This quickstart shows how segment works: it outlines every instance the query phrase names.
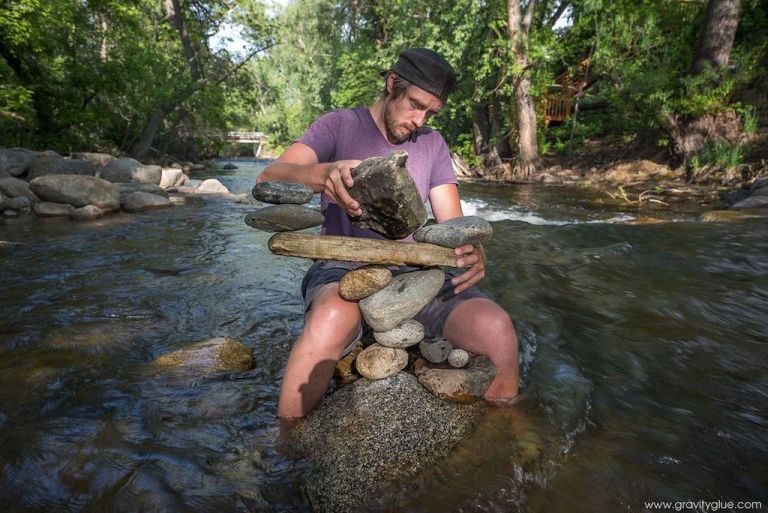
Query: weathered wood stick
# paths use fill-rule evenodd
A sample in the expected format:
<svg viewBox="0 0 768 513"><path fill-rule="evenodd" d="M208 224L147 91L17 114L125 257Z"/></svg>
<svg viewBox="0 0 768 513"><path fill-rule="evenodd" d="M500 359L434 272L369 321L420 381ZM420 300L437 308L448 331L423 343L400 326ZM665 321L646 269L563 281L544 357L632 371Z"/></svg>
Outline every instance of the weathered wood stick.
<svg viewBox="0 0 768 513"><path fill-rule="evenodd" d="M428 243L410 242L401 242L375 239L298 233L283 233L274 234L268 241L268 247L272 253L277 255L389 265L438 266L456 267L457 257L452 249Z"/></svg>

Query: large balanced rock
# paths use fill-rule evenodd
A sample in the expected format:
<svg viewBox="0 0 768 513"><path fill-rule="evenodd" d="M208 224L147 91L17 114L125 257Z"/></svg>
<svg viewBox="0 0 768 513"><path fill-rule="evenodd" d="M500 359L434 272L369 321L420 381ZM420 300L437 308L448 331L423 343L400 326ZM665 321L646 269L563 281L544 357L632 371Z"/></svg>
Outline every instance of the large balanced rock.
<svg viewBox="0 0 768 513"><path fill-rule="evenodd" d="M19 148L13 148L11 149L0 149L0 172L6 172L11 176L19 176L26 172L38 158L39 154L30 150Z"/></svg>
<svg viewBox="0 0 768 513"><path fill-rule="evenodd" d="M404 166L408 156L405 151L395 151L385 158L377 157L366 159L354 171L354 185L349 189L349 193L360 205L362 216L352 218L353 224L360 228L368 228L378 232L391 239L399 239L411 234L427 221L427 213L423 202L412 178Z"/></svg>
<svg viewBox="0 0 768 513"><path fill-rule="evenodd" d="M174 205L169 199L160 195L139 191L126 194L121 197L121 205L123 210L134 213L138 212L168 208Z"/></svg>
<svg viewBox="0 0 768 513"><path fill-rule="evenodd" d="M120 193L108 181L91 176L77 175L48 175L36 178L30 182L30 187L37 197L44 201L70 204L75 207L81 207L87 205L94 205L105 210L117 210L120 206Z"/></svg>
<svg viewBox="0 0 768 513"><path fill-rule="evenodd" d="M159 184L162 176L162 167L154 165L145 165L135 159L129 158L116 158L103 168L100 175L102 178L111 182L119 183L136 182Z"/></svg>
<svg viewBox="0 0 768 513"><path fill-rule="evenodd" d="M212 371L243 371L251 369L254 364L253 356L250 350L237 340L227 337L216 337L192 344L182 349L158 357L155 361L158 365Z"/></svg>
<svg viewBox="0 0 768 513"><path fill-rule="evenodd" d="M420 385L413 375L402 372L382 380L359 380L328 397L296 428L295 433L312 462L310 473L307 478L306 489L313 511L339 513L373 510L365 505L380 496L381 492L393 492L399 490L417 475L441 462L473 429L475 420L483 410L481 403L463 405L437 399Z"/></svg>
<svg viewBox="0 0 768 513"><path fill-rule="evenodd" d="M425 332L424 326L419 322L413 319L410 319L393 329L385 332L374 332L374 337L377 342L383 346L393 348L399 348L404 349L418 343L424 338Z"/></svg>
<svg viewBox="0 0 768 513"><path fill-rule="evenodd" d="M247 215L245 219L246 224L254 228L264 231L273 232L277 232L297 230L318 226L322 224L324 220L324 216L318 211L310 208L297 205L272 205Z"/></svg>
<svg viewBox="0 0 768 513"><path fill-rule="evenodd" d="M8 177L0 179L0 193L12 198L17 197L25 197L34 203L40 200L31 190L27 181L13 177Z"/></svg>
<svg viewBox="0 0 768 513"><path fill-rule="evenodd" d="M366 378L374 380L387 378L397 373L406 367L408 362L408 353L403 349L387 347L375 343L362 351L357 357L355 364L359 373Z"/></svg>
<svg viewBox="0 0 768 513"><path fill-rule="evenodd" d="M489 222L477 216L465 216L463 217L455 218L440 224L434 224L420 228L413 236L416 241L436 244L444 247L455 248L467 244L477 244L492 238L493 230Z"/></svg>
<svg viewBox="0 0 768 513"><path fill-rule="evenodd" d="M436 296L443 284L445 275L441 269L429 269L402 274L396 277L382 290L360 301L359 306L366 321L374 331L385 332L393 329L414 316Z"/></svg>
<svg viewBox="0 0 768 513"><path fill-rule="evenodd" d="M343 298L352 301L360 300L383 289L392 279L392 273L386 266L378 265L369 265L351 271L344 275L340 281L339 286L339 295Z"/></svg>
<svg viewBox="0 0 768 513"><path fill-rule="evenodd" d="M308 202L312 199L314 192L310 187L304 184L288 182L262 182L256 184L252 190L252 194L255 199L263 202L275 204L304 204Z"/></svg>
<svg viewBox="0 0 768 513"><path fill-rule="evenodd" d="M86 160L70 159L59 157L50 157L44 156L37 159L32 165L28 174L28 178L30 181L42 176L53 175L78 175L95 176L98 167Z"/></svg>

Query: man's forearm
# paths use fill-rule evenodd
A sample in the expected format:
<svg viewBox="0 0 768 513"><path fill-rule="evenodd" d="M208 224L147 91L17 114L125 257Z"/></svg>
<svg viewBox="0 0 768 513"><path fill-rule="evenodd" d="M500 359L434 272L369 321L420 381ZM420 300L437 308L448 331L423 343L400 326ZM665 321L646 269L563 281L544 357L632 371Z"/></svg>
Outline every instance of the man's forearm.
<svg viewBox="0 0 768 513"><path fill-rule="evenodd" d="M324 192L325 184L328 169L331 164L326 163L316 164L295 164L278 161L275 161L264 169L261 174L257 177L257 182L277 181L294 182L306 184L312 188L314 192Z"/></svg>

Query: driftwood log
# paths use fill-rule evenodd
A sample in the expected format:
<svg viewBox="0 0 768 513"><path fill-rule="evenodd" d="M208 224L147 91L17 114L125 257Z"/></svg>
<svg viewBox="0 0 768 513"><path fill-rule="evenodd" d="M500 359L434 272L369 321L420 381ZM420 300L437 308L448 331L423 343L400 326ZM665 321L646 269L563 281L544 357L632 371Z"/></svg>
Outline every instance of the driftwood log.
<svg viewBox="0 0 768 513"><path fill-rule="evenodd" d="M452 249L428 243L404 242L364 238L298 233L277 233L268 240L268 247L272 253L279 255L328 260L334 260L387 265L435 266L456 267L457 257Z"/></svg>

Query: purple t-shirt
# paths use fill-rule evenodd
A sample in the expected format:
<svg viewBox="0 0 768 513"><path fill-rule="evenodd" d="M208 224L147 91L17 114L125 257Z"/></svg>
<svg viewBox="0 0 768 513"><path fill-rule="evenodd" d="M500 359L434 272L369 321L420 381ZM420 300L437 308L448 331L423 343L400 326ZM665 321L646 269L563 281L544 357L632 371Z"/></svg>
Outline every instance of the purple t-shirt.
<svg viewBox="0 0 768 513"><path fill-rule="evenodd" d="M427 201L429 192L432 188L444 184L459 184L453 171L449 149L439 133L423 126L411 138L400 144L391 144L380 131L367 106L354 109L344 109L331 112L320 117L314 122L298 141L312 148L321 164L342 160L363 160L370 157L385 156L396 150L405 150L408 154L406 166L417 187L423 202ZM352 223L344 210L323 193L321 200L321 209L325 217L322 234L374 238L385 238L372 230L356 228ZM411 235L401 240L413 240Z"/></svg>

